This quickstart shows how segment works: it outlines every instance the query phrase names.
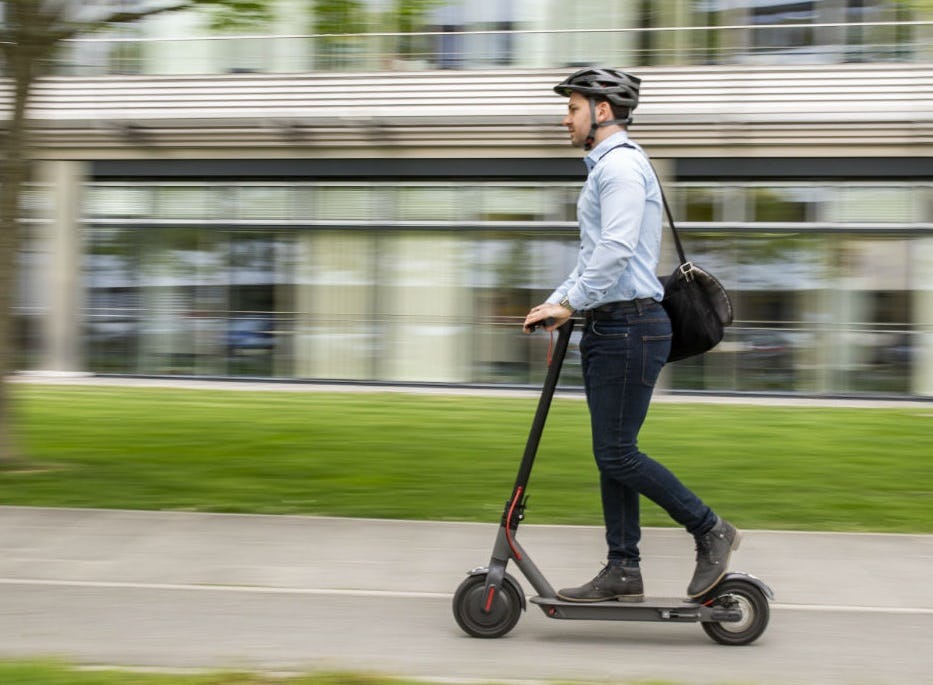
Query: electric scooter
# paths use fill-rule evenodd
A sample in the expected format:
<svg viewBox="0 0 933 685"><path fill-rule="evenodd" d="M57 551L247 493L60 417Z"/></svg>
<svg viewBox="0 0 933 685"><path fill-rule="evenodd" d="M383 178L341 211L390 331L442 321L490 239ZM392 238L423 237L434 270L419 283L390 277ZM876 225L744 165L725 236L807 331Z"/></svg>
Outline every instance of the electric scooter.
<svg viewBox="0 0 933 685"><path fill-rule="evenodd" d="M748 645L762 635L769 621L769 600L773 600L773 592L763 581L747 573L729 572L712 588L697 600L658 598L649 598L637 603L606 601L580 603L563 601L515 537L520 523L524 518L528 481L574 325L572 318L559 328L542 391L511 496L505 505L489 565L471 570L455 592L453 599L453 612L457 623L468 635L480 638L496 638L504 636L514 628L526 607L526 598L518 582L505 569L512 560L538 594L530 599L549 618L562 619L673 622L699 622L706 633L716 642L726 645Z"/></svg>

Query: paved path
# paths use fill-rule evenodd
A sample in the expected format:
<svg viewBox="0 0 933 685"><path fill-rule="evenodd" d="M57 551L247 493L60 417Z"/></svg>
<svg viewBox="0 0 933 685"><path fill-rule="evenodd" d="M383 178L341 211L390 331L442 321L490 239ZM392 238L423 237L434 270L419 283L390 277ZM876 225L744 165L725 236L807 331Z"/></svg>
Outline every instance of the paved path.
<svg viewBox="0 0 933 685"><path fill-rule="evenodd" d="M805 533L747 531L732 567L760 575L777 593L768 632L751 647L731 648L714 645L696 625L549 621L533 606L508 637L498 640L467 639L453 623L449 597L469 568L487 563L495 525L302 517L0 507L0 657L63 655L82 663L167 668L355 669L418 677L515 681L569 679L589 681L655 679L691 683L856 683L860 685L933 683L933 582L933 536ZM598 569L602 555L601 532L598 528L524 525L519 533L525 546L555 586L579 583ZM673 529L647 529L643 549L648 594L681 596L692 567L692 540Z"/></svg>

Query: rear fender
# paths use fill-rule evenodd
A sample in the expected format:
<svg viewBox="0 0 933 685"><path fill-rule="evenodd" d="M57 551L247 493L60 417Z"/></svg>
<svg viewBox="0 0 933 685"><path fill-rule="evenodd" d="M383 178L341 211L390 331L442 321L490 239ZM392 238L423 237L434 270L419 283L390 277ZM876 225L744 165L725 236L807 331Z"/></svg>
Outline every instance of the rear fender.
<svg viewBox="0 0 933 685"><path fill-rule="evenodd" d="M715 595L719 587L724 583L731 580L750 583L759 589L769 601L774 601L774 592L768 585L758 578L750 574L743 572L729 572L707 593L707 597Z"/></svg>

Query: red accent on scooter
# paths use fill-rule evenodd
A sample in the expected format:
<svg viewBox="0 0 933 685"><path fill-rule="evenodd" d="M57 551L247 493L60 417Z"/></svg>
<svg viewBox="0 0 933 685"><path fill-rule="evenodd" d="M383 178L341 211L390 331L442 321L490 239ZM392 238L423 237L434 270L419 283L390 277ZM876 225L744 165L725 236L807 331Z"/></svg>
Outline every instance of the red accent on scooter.
<svg viewBox="0 0 933 685"><path fill-rule="evenodd" d="M496 589L494 586L491 586L488 592L484 611L488 614L491 610Z"/></svg>

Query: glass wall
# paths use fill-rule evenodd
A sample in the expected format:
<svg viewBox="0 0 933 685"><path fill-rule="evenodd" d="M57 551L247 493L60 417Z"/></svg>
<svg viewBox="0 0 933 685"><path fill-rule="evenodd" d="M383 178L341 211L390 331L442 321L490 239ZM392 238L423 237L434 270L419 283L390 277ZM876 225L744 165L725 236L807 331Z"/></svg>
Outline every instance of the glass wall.
<svg viewBox="0 0 933 685"><path fill-rule="evenodd" d="M519 325L528 308L539 301L571 270L576 254L575 183L372 183L133 183L93 183L88 188L85 220L88 364L92 372L300 378L330 380L464 384L523 384L539 382L548 336L524 336ZM919 246L930 244L933 192L929 184L846 184L680 183L671 188L689 256L721 277L734 299L737 320L721 346L703 357L674 364L665 371L668 387L687 390L899 394L917 392L917 360L932 329L914 300L933 276ZM578 352L573 344L562 383L580 385Z"/></svg>
<svg viewBox="0 0 933 685"><path fill-rule="evenodd" d="M88 189L86 278L88 289L87 325L92 372L282 377L399 382L529 382L529 360L541 343L527 340L516 324L573 255L571 223L564 216L575 187L522 185L350 184L92 184Z"/></svg>
<svg viewBox="0 0 933 685"><path fill-rule="evenodd" d="M733 296L738 318L722 345L709 355L671 366L674 387L747 391L790 391L816 393L911 393L924 383L916 361L926 346L932 323L914 301L932 275L922 263L922 246L932 230L928 204L933 196L930 185L852 183L818 184L681 184L677 199L680 214L688 219L681 226L691 235L689 251L698 263L707 265L722 278Z"/></svg>

